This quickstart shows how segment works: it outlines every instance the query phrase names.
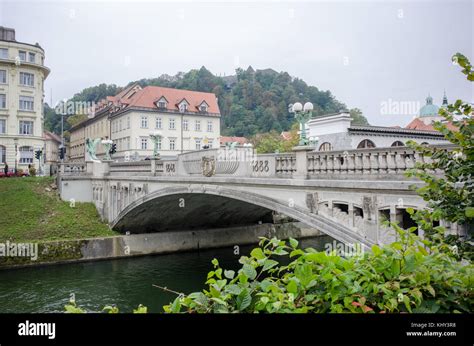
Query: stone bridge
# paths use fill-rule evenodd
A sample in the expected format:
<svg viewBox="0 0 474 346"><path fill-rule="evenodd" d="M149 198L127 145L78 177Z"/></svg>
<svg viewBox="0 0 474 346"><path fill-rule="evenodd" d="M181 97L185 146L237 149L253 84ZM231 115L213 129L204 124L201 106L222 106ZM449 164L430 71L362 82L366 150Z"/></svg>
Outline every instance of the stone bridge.
<svg viewBox="0 0 474 346"><path fill-rule="evenodd" d="M346 151L316 152L302 148L291 153L256 155L250 147L230 149L225 148L204 150L184 153L173 159L160 159L147 161L66 163L62 165L59 177L59 186L62 198L68 200L94 202L102 218L114 228L123 232L138 233L186 229L197 229L272 222L275 215L281 214L301 222L345 243L361 243L367 246L386 243L394 240L394 231L381 224L385 220L398 221L402 226L409 227L413 223L406 212L406 208L422 208L427 205L409 186L421 186L421 182L406 177L404 173L418 162L429 160L407 147L375 148ZM444 224L453 232L457 232L456 225Z"/></svg>

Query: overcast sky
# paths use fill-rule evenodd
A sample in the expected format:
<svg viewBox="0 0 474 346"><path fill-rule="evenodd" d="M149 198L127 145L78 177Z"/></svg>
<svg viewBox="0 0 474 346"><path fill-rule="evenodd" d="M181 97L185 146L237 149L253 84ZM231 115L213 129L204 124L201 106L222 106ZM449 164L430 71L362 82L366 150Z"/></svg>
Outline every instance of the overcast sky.
<svg viewBox="0 0 474 346"><path fill-rule="evenodd" d="M124 85L133 80L156 77L164 73L171 74L205 66L215 74L233 74L236 67L272 68L278 71L286 71L323 90L329 90L350 108L359 107L373 125L405 125L414 115L387 115L383 106L389 106L390 113L396 113L397 102L411 102L410 105L423 104L428 93L432 95L436 104L441 104L444 89L449 99L460 98L474 103L474 89L449 59L456 52L462 52L474 61L473 23L474 13L473 0L449 1L245 1L220 2L212 1L44 1L0 0L0 25L16 28L16 40L29 43L39 42L46 52L46 65L52 70L45 84L46 101L50 102L52 89L53 104L61 99L70 97L84 88L102 83Z"/></svg>

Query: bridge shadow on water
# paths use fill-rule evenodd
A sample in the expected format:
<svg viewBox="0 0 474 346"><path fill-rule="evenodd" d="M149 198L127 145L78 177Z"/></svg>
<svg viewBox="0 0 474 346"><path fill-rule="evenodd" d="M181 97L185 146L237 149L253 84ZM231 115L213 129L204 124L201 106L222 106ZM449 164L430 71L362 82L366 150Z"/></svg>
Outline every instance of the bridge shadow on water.
<svg viewBox="0 0 474 346"><path fill-rule="evenodd" d="M164 196L148 201L130 211L115 225L115 229L122 232L141 233L168 231L217 228L232 226L240 226L253 225L260 222L265 223L273 223L272 210L247 202L226 197L206 194L184 193Z"/></svg>

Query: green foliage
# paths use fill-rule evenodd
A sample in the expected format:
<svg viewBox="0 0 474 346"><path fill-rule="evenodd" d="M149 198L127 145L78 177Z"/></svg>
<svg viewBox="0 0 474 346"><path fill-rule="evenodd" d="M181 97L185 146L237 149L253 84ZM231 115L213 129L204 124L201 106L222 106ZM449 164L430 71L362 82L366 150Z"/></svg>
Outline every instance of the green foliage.
<svg viewBox="0 0 474 346"><path fill-rule="evenodd" d="M361 110L357 108L354 108L349 110L349 112L352 118L351 125L370 125L368 121L364 115L363 115Z"/></svg>
<svg viewBox="0 0 474 346"><path fill-rule="evenodd" d="M310 248L303 250L298 248L298 242L291 238L288 243L275 238L269 239L263 238L259 244L248 256L240 257L241 269L234 275L222 277L222 270L217 260L213 260L214 270L209 273L206 283L207 289L184 296L178 296L171 304L164 307L166 312L229 313L235 312L252 313L304 313L308 312L321 313L333 312L372 313L405 312L469 312L473 302L473 293L471 284L474 277L473 266L461 264L450 254L440 251L438 246L413 234L414 229L405 231L392 224L399 236L397 242L383 247L373 246L372 251L359 256L345 258L324 252L317 252ZM287 265L281 264L290 261Z"/></svg>
<svg viewBox="0 0 474 346"><path fill-rule="evenodd" d="M294 123L289 132L290 139L286 140L282 137L280 132L275 131L271 131L266 133L260 134L255 135L251 140L252 143L257 152L257 153L261 153L290 152L292 148L298 145L299 139L298 131L299 125L298 123Z"/></svg>
<svg viewBox="0 0 474 346"><path fill-rule="evenodd" d="M64 306L65 312L68 313L78 314L81 313L97 313L97 311L87 311L84 309L77 306L75 300L70 300L69 303ZM115 314L120 313L119 308L114 305L108 305L103 308L100 312L102 313ZM145 313L146 314L148 312L146 307L141 304L136 308L138 309L133 309L133 313L136 314L141 314Z"/></svg>
<svg viewBox="0 0 474 346"><path fill-rule="evenodd" d="M471 104L458 100L444 108L440 109L439 114L445 118L445 122L435 122L434 127L443 134L446 140L453 144L453 148L443 148L420 145L412 141L408 142L409 146L431 159L423 163L417 163L414 169L410 170L406 175L417 177L426 184L415 191L428 203L429 210L423 210L416 212L413 216L427 237L438 244L444 243L451 247L444 249L450 251L453 246L457 249L459 259L466 258L472 260L474 248L470 242L471 234L466 240L452 234L445 239L444 227L434 226L440 220L444 220L457 223L471 229L474 221L474 110ZM463 68L462 73L466 74L469 81L474 81L474 74L469 60L459 53L452 57Z"/></svg>

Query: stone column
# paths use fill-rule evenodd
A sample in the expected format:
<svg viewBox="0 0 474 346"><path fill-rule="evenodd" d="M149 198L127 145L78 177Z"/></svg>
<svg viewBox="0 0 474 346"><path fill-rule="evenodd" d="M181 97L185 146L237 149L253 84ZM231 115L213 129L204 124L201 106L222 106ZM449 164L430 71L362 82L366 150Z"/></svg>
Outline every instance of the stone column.
<svg viewBox="0 0 474 346"><path fill-rule="evenodd" d="M308 174L307 167L307 152L312 151L314 148L306 146L297 146L293 148L293 150L296 154L296 171L293 177L300 179L306 179Z"/></svg>

